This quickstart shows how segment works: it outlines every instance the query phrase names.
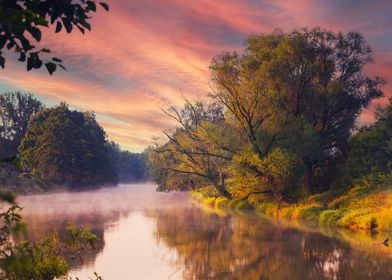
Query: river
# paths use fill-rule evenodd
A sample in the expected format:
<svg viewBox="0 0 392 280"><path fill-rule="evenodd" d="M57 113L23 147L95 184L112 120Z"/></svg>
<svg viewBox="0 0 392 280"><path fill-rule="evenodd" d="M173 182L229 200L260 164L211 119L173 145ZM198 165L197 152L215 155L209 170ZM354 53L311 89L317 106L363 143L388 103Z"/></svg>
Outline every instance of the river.
<svg viewBox="0 0 392 280"><path fill-rule="evenodd" d="M68 222L72 221L79 226L89 227L98 236L99 240L94 251L85 251L82 259L72 261L70 276L88 280L96 272L106 280L209 279L388 279L392 279L392 250L382 245L373 245L384 239L386 235L354 235L347 232L324 232L268 220L251 213L230 214L204 209L191 202L186 193L156 193L154 184L130 184L93 191L24 196L18 197L18 202L24 207L23 214L29 228L29 236L37 241L56 231L61 236L66 234L65 228Z"/></svg>

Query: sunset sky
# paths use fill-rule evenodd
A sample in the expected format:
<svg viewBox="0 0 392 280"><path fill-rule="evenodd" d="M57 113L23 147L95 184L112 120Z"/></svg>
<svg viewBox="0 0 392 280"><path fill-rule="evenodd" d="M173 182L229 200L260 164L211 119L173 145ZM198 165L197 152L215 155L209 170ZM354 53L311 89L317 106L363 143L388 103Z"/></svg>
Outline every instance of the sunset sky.
<svg viewBox="0 0 392 280"><path fill-rule="evenodd" d="M388 82L384 87L385 96L392 96L392 0L205 0L106 0L110 7L109 14L102 9L93 15L91 23L93 30L83 35L77 32L55 34L51 28L44 32L42 44L52 50L54 55L62 58L68 71L59 70L51 77L44 70L26 72L24 64L9 59L0 77L0 91L19 90L33 93L48 106L64 101L80 110L94 110L98 120L105 129L110 139L120 144L122 148L132 151L141 151L153 142L153 137L160 136L162 130L170 126L170 122L160 109L168 103L178 105L182 104L181 95L191 99L204 98L209 91L209 64L212 57L224 51L242 50L244 38L251 34L269 32L277 28L287 31L303 27L319 27L335 31L360 31L373 48L374 64L366 69L369 74L382 76ZM361 115L362 122L368 122L373 118L370 110ZM378 102L385 103L385 98Z"/></svg>

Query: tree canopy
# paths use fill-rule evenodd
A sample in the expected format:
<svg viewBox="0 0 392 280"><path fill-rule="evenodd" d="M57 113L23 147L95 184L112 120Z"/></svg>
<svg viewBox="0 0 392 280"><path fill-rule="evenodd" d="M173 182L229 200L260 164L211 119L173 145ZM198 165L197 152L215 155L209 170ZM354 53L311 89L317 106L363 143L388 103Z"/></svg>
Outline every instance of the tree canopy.
<svg viewBox="0 0 392 280"><path fill-rule="evenodd" d="M22 141L19 150L23 162L32 173L51 181L76 187L108 183L116 181L116 176L113 164L109 159L109 152L107 146L106 134L96 121L93 113L88 112L84 113L70 110L66 104L63 103L53 108L45 109L34 116Z"/></svg>
<svg viewBox="0 0 392 280"><path fill-rule="evenodd" d="M28 71L41 68L44 64L50 75L56 70L58 66L65 69L60 58L55 57L42 59L42 54L49 54L51 51L47 48L37 48L33 42L40 42L42 38L42 29L55 26L55 32L57 33L64 29L67 33L71 33L76 27L82 34L87 30L91 30L91 26L89 22L92 13L96 12L97 8L97 2L93 0L63 0L59 1L45 0L2 0L0 3L0 66L4 69L6 61L6 57L3 52L5 50L12 50L18 54L18 60L25 63ZM109 6L104 2L98 2L108 12Z"/></svg>
<svg viewBox="0 0 392 280"><path fill-rule="evenodd" d="M360 113L372 100L381 96L382 78L367 76L363 70L365 65L372 62L371 49L359 32L335 33L316 28L311 30L304 29L286 33L279 31L269 34L253 35L246 40L244 53L223 53L213 59L211 65L212 95L214 103L201 106L187 101L183 110L173 109L169 115L177 121L178 127L170 133L164 132L168 139L167 143L156 146L150 158L161 190L170 190L177 184L186 189L194 189L207 184L212 186L222 195L246 198L253 194L269 194L278 199L287 199L302 190L309 195L329 188L337 169L346 160L348 153L348 142ZM218 107L221 115L218 122L208 117L208 108L213 104Z"/></svg>
<svg viewBox="0 0 392 280"><path fill-rule="evenodd" d="M33 115L34 115L43 109L43 104L30 94L24 94L20 92L7 92L9 93L0 94L0 159L13 157L17 155L17 149L27 129L29 122Z"/></svg>

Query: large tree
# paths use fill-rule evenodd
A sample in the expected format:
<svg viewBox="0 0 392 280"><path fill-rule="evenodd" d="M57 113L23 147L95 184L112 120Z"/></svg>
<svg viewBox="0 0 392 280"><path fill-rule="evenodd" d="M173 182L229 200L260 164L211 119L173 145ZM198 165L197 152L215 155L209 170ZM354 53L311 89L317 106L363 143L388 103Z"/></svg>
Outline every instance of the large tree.
<svg viewBox="0 0 392 280"><path fill-rule="evenodd" d="M60 58L55 57L42 59L42 54L47 54L51 52L48 48L37 48L33 42L40 42L42 37L42 30L55 25L55 32L57 33L64 29L69 33L76 28L82 33L91 29L89 21L92 13L96 12L96 1L92 0L63 0L59 1L49 0L0 0L0 65L3 69L5 66L6 57L3 53L4 50L11 50L17 53L19 57L19 61L26 63L28 71L32 69L37 69L45 65L49 73L52 74L58 66L65 69ZM109 10L109 6L103 2L98 3L106 10Z"/></svg>
<svg viewBox="0 0 392 280"><path fill-rule="evenodd" d="M318 29L305 29L288 33L278 31L271 34L254 35L247 39L245 52L241 55L234 53L226 53L214 59L211 65L214 97L222 103L243 131L257 156L262 160L277 147L282 147L295 153L303 169L303 177L306 194L314 193L314 175L322 169L335 163L337 158L345 157L347 148L348 139L360 112L374 99L382 95L380 87L383 82L380 78L372 78L363 73L363 67L372 61L371 50L359 33L351 32L346 34L330 32ZM325 180L322 184L329 184Z"/></svg>
<svg viewBox="0 0 392 280"><path fill-rule="evenodd" d="M88 112L84 113L70 110L66 104L61 104L53 108L45 109L34 116L25 135L19 148L22 160L32 173L41 177L58 183L70 185L72 187L82 187L86 185L94 185L108 183L112 182L116 179L114 167L109 159L109 154L105 132L96 121L94 114Z"/></svg>
<svg viewBox="0 0 392 280"><path fill-rule="evenodd" d="M152 164L153 174L154 179L158 184L158 190L187 190L198 189L204 186L212 186L221 195L230 196L226 184L227 173L226 166L232 157L232 143L233 131L225 124L225 120L223 112L223 107L215 103L209 104L200 101L193 103L187 101L184 107L181 111L172 106L166 113L172 118L176 120L178 127L171 131L164 132L169 141L162 145L157 145L150 153L150 160Z"/></svg>
<svg viewBox="0 0 392 280"><path fill-rule="evenodd" d="M9 93L0 94L0 159L16 157L18 147L27 129L30 119L38 112L43 109L42 103L36 99L30 94L24 94L20 92L7 92Z"/></svg>

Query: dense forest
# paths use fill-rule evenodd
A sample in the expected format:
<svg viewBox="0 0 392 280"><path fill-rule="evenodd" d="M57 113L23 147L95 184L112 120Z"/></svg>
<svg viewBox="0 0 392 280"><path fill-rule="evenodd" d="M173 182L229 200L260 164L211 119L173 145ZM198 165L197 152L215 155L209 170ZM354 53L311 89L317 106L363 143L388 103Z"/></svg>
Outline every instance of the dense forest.
<svg viewBox="0 0 392 280"><path fill-rule="evenodd" d="M118 145L107 140L106 133L97 122L93 112L81 112L70 109L67 104L63 103L48 109L32 95L18 92L9 92L0 95L0 155L2 170L1 184L5 187L12 184L18 184L22 179L30 178L66 186L73 189L78 189L106 184L115 184L120 182L141 181L146 180L148 176L146 157L144 154L136 154L121 150ZM15 191L23 192L23 183L20 190L13 186L9 186Z"/></svg>
<svg viewBox="0 0 392 280"><path fill-rule="evenodd" d="M311 30L307 29L286 33L279 31L268 34L250 36L246 41L244 53L225 53L214 58L210 66L212 86L211 102L186 100L183 108L170 107L165 113L177 122L177 128L163 132L168 139L166 143L156 145L150 154L154 178L160 191L191 190L203 193L212 204L236 200L241 207L256 207L265 210L267 204L277 205L278 212L282 206L309 201L311 217L317 217L325 210L329 210L328 203L355 185L370 185L380 187L390 181L391 156L390 145L391 138L390 129L392 106L378 109L376 123L361 128L358 118L363 110L375 99L384 96L381 87L384 83L383 79L369 76L363 70L366 65L372 62L371 48L359 33L334 33L316 28ZM375 207L366 217L366 227L377 228L374 216ZM329 198L324 201L310 201L320 193ZM335 222L344 214L331 212ZM352 199L362 195L350 194ZM348 226L353 226L351 219Z"/></svg>

